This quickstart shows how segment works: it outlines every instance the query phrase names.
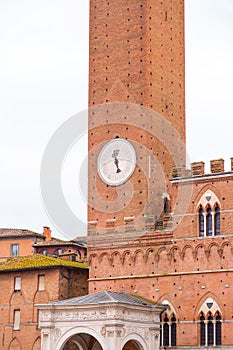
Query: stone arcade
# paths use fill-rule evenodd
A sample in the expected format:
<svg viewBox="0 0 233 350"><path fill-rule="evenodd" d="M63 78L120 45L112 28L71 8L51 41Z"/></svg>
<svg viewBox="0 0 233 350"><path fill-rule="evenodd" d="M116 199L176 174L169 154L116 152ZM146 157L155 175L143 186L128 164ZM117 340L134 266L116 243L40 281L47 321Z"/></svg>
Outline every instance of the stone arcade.
<svg viewBox="0 0 233 350"><path fill-rule="evenodd" d="M42 350L64 350L68 349L91 350L159 350L160 313L165 309L152 303L137 297L131 296L123 292L108 292L105 291L85 296L51 303L47 305L38 305L40 312L40 321L39 325L42 331Z"/></svg>

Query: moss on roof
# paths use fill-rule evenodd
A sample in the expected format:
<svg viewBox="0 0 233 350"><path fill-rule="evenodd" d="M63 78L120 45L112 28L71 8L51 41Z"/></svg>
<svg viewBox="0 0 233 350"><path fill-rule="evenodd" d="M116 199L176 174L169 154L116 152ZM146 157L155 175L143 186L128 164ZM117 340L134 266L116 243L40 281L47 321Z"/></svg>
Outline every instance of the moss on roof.
<svg viewBox="0 0 233 350"><path fill-rule="evenodd" d="M61 267L70 267L75 268L88 269L88 268L87 264L78 262L74 262L62 259L50 257L39 254L35 254L35 255L26 256L14 258L11 258L4 262L0 262L0 272L9 271L20 270L31 269L35 269Z"/></svg>

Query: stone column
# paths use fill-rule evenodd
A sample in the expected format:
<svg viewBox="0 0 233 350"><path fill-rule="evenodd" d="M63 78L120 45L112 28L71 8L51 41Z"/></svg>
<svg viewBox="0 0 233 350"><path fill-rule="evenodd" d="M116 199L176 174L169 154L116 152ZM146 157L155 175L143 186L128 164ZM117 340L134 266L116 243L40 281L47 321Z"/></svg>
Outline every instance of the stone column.
<svg viewBox="0 0 233 350"><path fill-rule="evenodd" d="M160 346L160 332L158 328L150 328L149 331L149 350L159 350Z"/></svg>
<svg viewBox="0 0 233 350"><path fill-rule="evenodd" d="M53 347L51 347L51 342L50 329L43 329L41 335L41 349L44 350L49 350Z"/></svg>
<svg viewBox="0 0 233 350"><path fill-rule="evenodd" d="M121 325L114 325L116 326L108 325L110 326L106 326L106 350L108 349L115 350L121 350L122 340L124 332L123 331L123 326Z"/></svg>

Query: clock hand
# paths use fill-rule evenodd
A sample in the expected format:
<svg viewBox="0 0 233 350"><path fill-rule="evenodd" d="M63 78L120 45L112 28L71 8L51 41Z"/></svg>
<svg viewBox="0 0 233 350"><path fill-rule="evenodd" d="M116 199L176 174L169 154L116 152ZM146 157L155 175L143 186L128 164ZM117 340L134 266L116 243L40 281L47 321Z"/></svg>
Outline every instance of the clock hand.
<svg viewBox="0 0 233 350"><path fill-rule="evenodd" d="M115 164L117 169L116 173L120 173L121 171L121 169L119 167L119 159L118 161L117 157L115 157L114 164Z"/></svg>
<svg viewBox="0 0 233 350"><path fill-rule="evenodd" d="M117 169L116 173L120 173L121 171L121 169L119 167L119 159L118 161L117 156L119 152L119 150L114 150L112 156L113 159L114 157L114 164L115 164Z"/></svg>

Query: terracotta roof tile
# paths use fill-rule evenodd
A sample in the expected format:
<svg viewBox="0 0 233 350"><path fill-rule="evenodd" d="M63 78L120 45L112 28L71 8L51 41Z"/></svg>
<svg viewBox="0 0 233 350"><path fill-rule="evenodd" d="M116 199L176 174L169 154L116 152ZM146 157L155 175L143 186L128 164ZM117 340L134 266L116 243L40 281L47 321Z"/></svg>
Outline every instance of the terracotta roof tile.
<svg viewBox="0 0 233 350"><path fill-rule="evenodd" d="M7 237L15 237L32 236L38 236L42 238L45 236L43 234L32 231L25 229L6 228L0 228L0 238Z"/></svg>
<svg viewBox="0 0 233 350"><path fill-rule="evenodd" d="M88 269L88 267L86 263L72 262L67 260L56 258L44 256L40 254L36 254L34 255L26 256L22 257L12 258L9 259L5 262L0 263L0 272L9 271L19 270L32 269L41 268L62 267L70 267L77 268Z"/></svg>

